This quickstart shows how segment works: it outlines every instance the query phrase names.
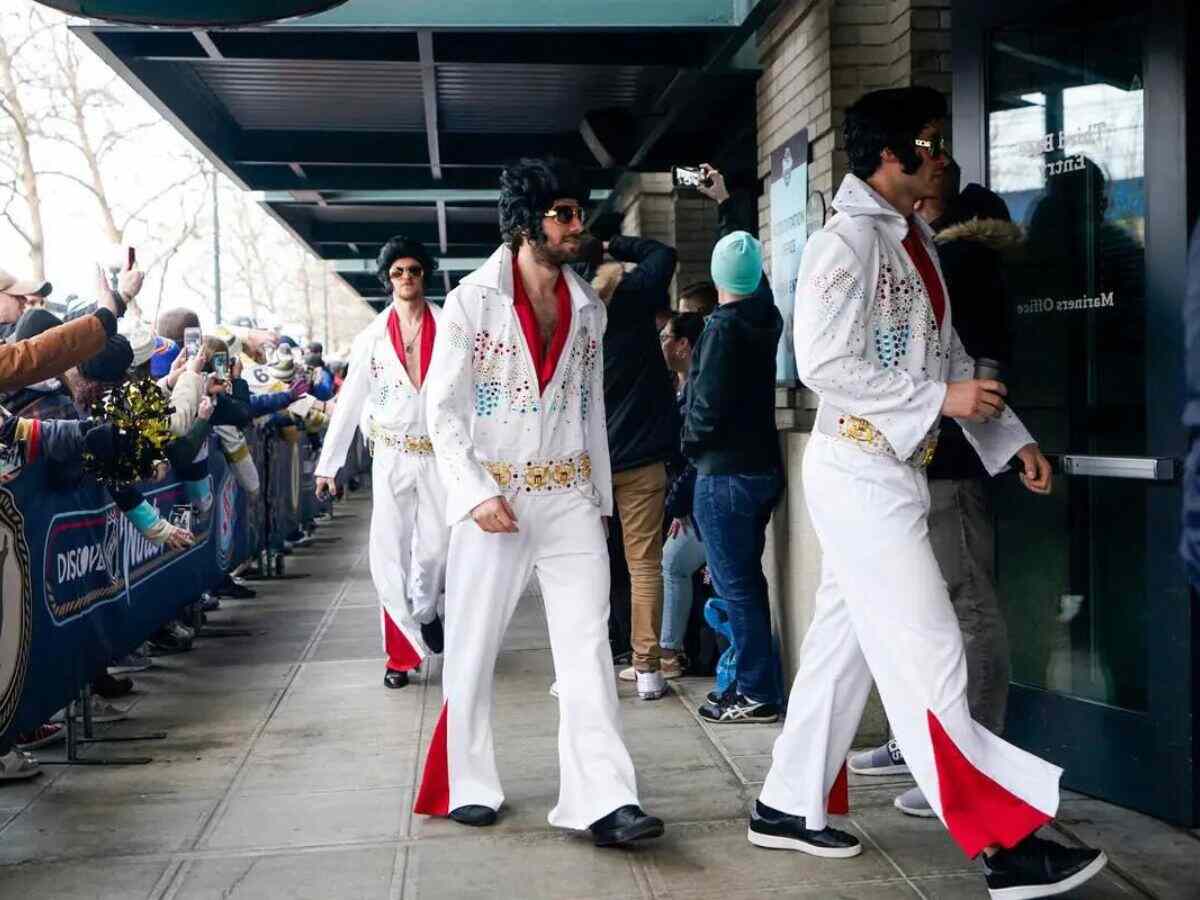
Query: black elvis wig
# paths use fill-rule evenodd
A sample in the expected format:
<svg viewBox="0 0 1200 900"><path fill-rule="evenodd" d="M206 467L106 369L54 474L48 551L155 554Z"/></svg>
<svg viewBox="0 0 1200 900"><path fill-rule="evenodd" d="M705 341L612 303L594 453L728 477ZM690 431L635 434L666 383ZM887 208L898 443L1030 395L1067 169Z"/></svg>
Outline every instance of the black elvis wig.
<svg viewBox="0 0 1200 900"><path fill-rule="evenodd" d="M423 243L402 235L395 235L384 244L378 255L376 263L376 275L382 286L390 292L391 285L389 273L392 265L399 259L408 258L416 259L424 268L425 284L429 285L429 274L436 271L437 263Z"/></svg>
<svg viewBox="0 0 1200 900"><path fill-rule="evenodd" d="M945 118L947 113L946 101L941 93L929 87L914 86L874 91L864 95L846 110L843 126L843 135L851 171L863 180L874 174L881 165L880 153L887 147L899 160L905 174L914 174L922 163L914 143L921 130L934 121Z"/></svg>
<svg viewBox="0 0 1200 900"><path fill-rule="evenodd" d="M502 239L515 251L522 239L527 237L534 243L544 242L543 218L555 199L573 199L584 206L590 197L590 190L578 169L572 164L560 158L551 157L544 159L523 159L503 170L500 181L499 224Z"/></svg>

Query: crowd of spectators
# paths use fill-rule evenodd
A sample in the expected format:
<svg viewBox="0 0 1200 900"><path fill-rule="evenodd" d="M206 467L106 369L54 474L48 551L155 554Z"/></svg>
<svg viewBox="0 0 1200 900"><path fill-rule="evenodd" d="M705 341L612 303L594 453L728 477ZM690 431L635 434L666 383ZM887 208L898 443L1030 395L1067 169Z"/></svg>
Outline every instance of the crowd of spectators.
<svg viewBox="0 0 1200 900"><path fill-rule="evenodd" d="M166 516L143 496L136 482L100 479L117 508L150 543L180 550L194 543L193 530L211 514L214 500L209 472L209 446L219 446L242 489L250 496L260 493L262 480L246 437L253 427L285 442L319 441L346 370L343 362L327 358L319 341L303 347L287 336L245 320L218 326L205 335L198 315L188 308L171 308L150 322L136 305L144 274L132 266L113 276L99 269L91 299L75 295L55 304L50 282L24 281L0 269L0 482L19 477L21 469L44 457L51 487L71 492L95 477L84 460L113 460L128 451L128 436L99 414L98 403L132 381L150 380L170 406L164 423L171 433L152 478L181 481L188 500ZM125 719L127 711L113 702L135 689L129 674L147 669L155 656L191 650L196 625L226 597L245 599L256 594L240 577L246 562L212 592L199 593L177 618L164 623L141 647L94 673L87 696L93 723ZM0 781L26 779L40 772L33 752L65 739L65 709L47 722L17 737L12 747L0 747ZM273 550L284 554L311 539L302 527Z"/></svg>

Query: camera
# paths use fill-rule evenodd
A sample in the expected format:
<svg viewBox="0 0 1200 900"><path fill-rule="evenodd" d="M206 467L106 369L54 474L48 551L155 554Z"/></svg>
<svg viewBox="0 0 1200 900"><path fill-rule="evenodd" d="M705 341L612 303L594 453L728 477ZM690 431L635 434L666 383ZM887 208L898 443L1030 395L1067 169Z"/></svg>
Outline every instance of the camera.
<svg viewBox="0 0 1200 900"><path fill-rule="evenodd" d="M708 187L712 185L712 179L706 176L702 170L698 167L674 166L672 170L673 185L677 188L696 188L701 186Z"/></svg>

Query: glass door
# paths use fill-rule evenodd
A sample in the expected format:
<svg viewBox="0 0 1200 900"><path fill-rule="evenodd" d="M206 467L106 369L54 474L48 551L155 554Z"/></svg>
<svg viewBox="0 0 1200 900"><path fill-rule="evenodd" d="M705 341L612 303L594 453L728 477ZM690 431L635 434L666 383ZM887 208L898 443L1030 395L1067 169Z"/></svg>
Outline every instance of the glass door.
<svg viewBox="0 0 1200 900"><path fill-rule="evenodd" d="M1177 391L1164 360L1179 359L1180 344L1160 341L1161 304L1148 289L1148 239L1166 239L1148 229L1149 196L1168 176L1183 185L1184 173L1152 172L1147 169L1150 17L1143 11L1094 3L1065 5L1029 21L988 30L984 127L986 183L1005 200L1025 239L1007 266L1012 357L1006 372L1010 400L1057 467L1057 488L1050 498L1032 496L1012 477L996 481L998 581L1010 632L1013 678L1008 734L1014 741L1065 766L1070 787L1175 820L1193 815L1171 801L1160 757L1177 708L1165 702L1157 658L1168 641L1153 613L1164 602L1188 602L1174 554L1179 530L1163 514L1179 505L1177 462L1179 443ZM1165 597L1161 584L1177 579Z"/></svg>

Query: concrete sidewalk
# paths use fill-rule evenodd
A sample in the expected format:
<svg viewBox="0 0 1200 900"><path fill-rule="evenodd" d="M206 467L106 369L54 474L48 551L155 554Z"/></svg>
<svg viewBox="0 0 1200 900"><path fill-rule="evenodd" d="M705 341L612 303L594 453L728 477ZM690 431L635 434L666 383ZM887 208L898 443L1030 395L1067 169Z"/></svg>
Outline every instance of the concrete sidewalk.
<svg viewBox="0 0 1200 900"><path fill-rule="evenodd" d="M155 668L136 676L130 720L106 727L114 735L166 729L167 741L90 747L93 755L151 754L149 766L100 768L50 766L33 782L0 785L0 897L25 898L613 898L942 898L986 897L976 866L962 857L937 822L903 817L890 806L905 779L859 779L852 785L852 814L843 826L862 837L866 852L851 861L829 861L753 848L745 841L746 813L766 770L775 727L702 727L693 710L709 683L685 678L675 695L647 704L621 683L625 729L646 809L668 821L667 837L629 851L594 849L586 835L564 834L545 823L557 791L556 702L546 693L553 676L541 603L532 595L521 604L498 665L496 740L508 800L498 826L479 831L410 814L414 782L441 702L437 667L404 691L383 689L377 608L364 556L369 503L360 496L338 506L338 520L318 532L319 542L289 559L291 580L261 583L256 600L225 603L210 624L250 629L252 637L202 638L192 653L160 658ZM1116 865L1073 897L1200 897L1200 838L1085 797L1067 797L1061 823L1071 836L1106 846Z"/></svg>

